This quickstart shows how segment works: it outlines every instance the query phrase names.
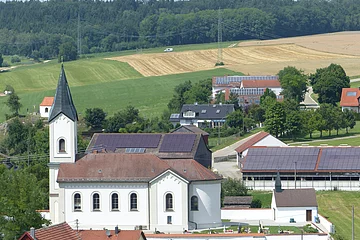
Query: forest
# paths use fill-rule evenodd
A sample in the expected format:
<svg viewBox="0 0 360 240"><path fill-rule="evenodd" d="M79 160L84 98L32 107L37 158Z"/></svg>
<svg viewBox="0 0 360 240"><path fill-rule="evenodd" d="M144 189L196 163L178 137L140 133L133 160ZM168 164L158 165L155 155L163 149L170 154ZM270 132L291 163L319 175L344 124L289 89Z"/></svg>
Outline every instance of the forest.
<svg viewBox="0 0 360 240"><path fill-rule="evenodd" d="M65 61L76 59L81 54L115 51L163 46L213 42L217 42L219 16L221 20L222 41L257 39L267 39L334 32L360 30L360 0L259 0L195 0L185 1L163 0L147 0L81 1L63 0L37 1L14 1L0 2L0 52L4 55L20 55L37 59L41 58L46 59L55 58L62 54Z"/></svg>

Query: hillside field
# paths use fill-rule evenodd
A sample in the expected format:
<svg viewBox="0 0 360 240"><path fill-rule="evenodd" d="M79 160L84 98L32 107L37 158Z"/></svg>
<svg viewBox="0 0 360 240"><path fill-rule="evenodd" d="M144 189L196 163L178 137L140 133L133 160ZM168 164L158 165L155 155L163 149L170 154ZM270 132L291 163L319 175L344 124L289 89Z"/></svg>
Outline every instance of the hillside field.
<svg viewBox="0 0 360 240"><path fill-rule="evenodd" d="M316 68L325 67L333 63L341 64L349 76L359 75L360 71L358 67L360 63L360 32L341 32L336 33L271 40L259 41L244 41L237 44L231 44L222 49L222 58L226 68L252 75L276 74L280 70L287 66L294 66L303 70L307 73L315 72ZM136 70L145 76L157 76L195 71L204 70L213 68L214 64L217 60L218 49L212 49L200 50L184 51L174 45L174 52L130 55L125 56L111 57L110 59L128 63Z"/></svg>
<svg viewBox="0 0 360 240"><path fill-rule="evenodd" d="M174 88L177 85L188 80L196 82L202 79L210 78L215 75L236 74L234 71L221 68L216 69L183 74L171 75L159 77L144 77L136 79L106 82L102 82L95 84L80 86L71 86L71 91L74 102L80 116L84 113L86 108L92 108L97 107L101 108L110 115L122 109L128 105L132 105L139 109L142 116L149 118L160 115L167 107L167 105L173 94ZM44 96L55 96L55 89L51 90L19 93L20 101L23 106L20 113L25 115L27 109L31 112L36 111ZM8 113L8 109L5 103L7 97L0 97L0 122L5 120L5 113ZM72 85L74 78L74 74L69 74L72 68L68 69L67 65L65 68L69 84ZM57 69L58 73L61 69Z"/></svg>

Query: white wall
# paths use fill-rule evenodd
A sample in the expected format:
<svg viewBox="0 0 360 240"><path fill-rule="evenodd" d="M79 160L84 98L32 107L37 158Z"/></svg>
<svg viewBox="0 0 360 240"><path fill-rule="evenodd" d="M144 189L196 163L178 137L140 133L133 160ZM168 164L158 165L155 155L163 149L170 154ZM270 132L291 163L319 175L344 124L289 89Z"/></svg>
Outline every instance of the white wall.
<svg viewBox="0 0 360 240"><path fill-rule="evenodd" d="M104 228L113 229L117 224L120 229L126 229L133 230L136 225L144 225L148 226L149 222L148 195L148 184L146 183L94 183L60 183L60 187L65 188L64 198L65 206L65 221L73 228L75 228L75 222L77 218L79 222L79 229L102 229ZM73 197L76 192L80 192L82 199L81 200L82 207L82 211L73 211ZM92 211L92 195L95 191L100 194L100 211ZM111 211L111 193L117 192L119 196L119 211ZM133 192L137 193L138 201L138 211L130 211L130 194Z"/></svg>
<svg viewBox="0 0 360 240"><path fill-rule="evenodd" d="M273 216L273 214L272 209L221 209L221 219L240 220L271 220Z"/></svg>
<svg viewBox="0 0 360 240"><path fill-rule="evenodd" d="M276 87L272 88L268 88L271 90L277 95L280 95L281 91L282 93L282 88L281 87L275 88Z"/></svg>
<svg viewBox="0 0 360 240"><path fill-rule="evenodd" d="M169 234L168 237L152 235L146 235L147 240L168 240L172 239L181 240L202 240L206 239L211 240L251 240L255 239L260 240L301 240L299 239L306 240L327 240L329 239L327 234L311 234L297 235L293 234L289 235L282 235L278 234L274 235L258 236L255 237L250 235L251 236L243 236L240 234L207 234L205 237L202 233L200 237L198 234L184 234L183 237L179 237L178 235L174 236L170 235Z"/></svg>
<svg viewBox="0 0 360 240"><path fill-rule="evenodd" d="M49 144L50 150L50 162L75 162L75 155L77 152L77 130L76 121L74 122L67 117L63 114L59 114L55 119L51 121L49 130L50 132L50 140ZM59 141L61 138L65 140L65 152L58 152L59 145Z"/></svg>
<svg viewBox="0 0 360 240"><path fill-rule="evenodd" d="M322 215L318 214L319 220L320 220L320 224L325 227L325 229L329 232L331 232L331 227L333 224L324 217Z"/></svg>
<svg viewBox="0 0 360 240"><path fill-rule="evenodd" d="M199 211L190 211L190 207L189 208L189 220L197 223L197 228L205 228L215 226L222 226L221 217L221 202L220 198L221 186L221 181L200 181L198 182L192 182L189 187L189 206L190 206L190 200L193 195L197 196L199 203L198 202Z"/></svg>
<svg viewBox="0 0 360 240"><path fill-rule="evenodd" d="M344 111L346 109L354 111L358 113L359 111L359 107L342 107L342 111Z"/></svg>
<svg viewBox="0 0 360 240"><path fill-rule="evenodd" d="M275 222L282 223L289 223L291 217L297 222L306 222L306 210L312 210L312 217L311 221L314 221L314 217L319 215L318 214L317 207L283 207L279 208L276 208L275 213Z"/></svg>
<svg viewBox="0 0 360 240"><path fill-rule="evenodd" d="M184 229L188 229L188 213L187 209L188 189L188 183L181 178L170 171L169 171L151 183L150 188L150 207L151 205L150 213L151 225L150 227L153 232L156 229L163 232L172 231L183 231ZM173 211L166 211L165 195L170 192L173 196ZM168 215L172 217L172 224L167 224L167 219Z"/></svg>
<svg viewBox="0 0 360 240"><path fill-rule="evenodd" d="M43 118L47 118L49 117L50 109L51 111L51 106L40 106L39 108L40 116ZM47 112L45 111L47 107L48 111Z"/></svg>

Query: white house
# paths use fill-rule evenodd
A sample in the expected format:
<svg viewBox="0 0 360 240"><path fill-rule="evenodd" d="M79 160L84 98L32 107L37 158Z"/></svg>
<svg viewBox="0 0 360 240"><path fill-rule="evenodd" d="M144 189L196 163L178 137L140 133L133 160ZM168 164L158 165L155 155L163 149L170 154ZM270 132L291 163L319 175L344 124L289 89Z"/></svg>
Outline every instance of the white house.
<svg viewBox="0 0 360 240"><path fill-rule="evenodd" d="M238 146L235 150L237 155L237 164L239 165L240 160L246 157L249 148L252 147L283 147L288 145L286 144L280 140L266 132L262 131L256 134L255 134L248 140L242 144Z"/></svg>
<svg viewBox="0 0 360 240"><path fill-rule="evenodd" d="M44 98L39 107L40 115L43 118L48 118L49 116L50 111L54 101L54 97L44 97Z"/></svg>
<svg viewBox="0 0 360 240"><path fill-rule="evenodd" d="M301 222L315 222L315 217L318 217L318 206L316 198L316 193L314 188L304 189L282 189L281 184L280 176L278 172L275 184L275 188L273 192L271 207L273 210L273 216L275 221L280 223Z"/></svg>
<svg viewBox="0 0 360 240"><path fill-rule="evenodd" d="M342 111L344 111L346 109L354 111L358 113L360 112L360 89L358 88L343 88L340 102L340 106L342 107Z"/></svg>
<svg viewBox="0 0 360 240"><path fill-rule="evenodd" d="M50 214L52 225L66 221L72 228L87 229L114 229L116 225L121 229L145 229L172 232L181 232L185 229L204 228L212 227L221 225L220 199L221 183L220 177L193 159L162 159L152 153L146 153L142 151L117 153L95 152L81 157L77 154L77 112L72 100L69 88L63 67L62 67L54 102L49 118L50 142L49 184L50 204ZM177 137L183 135L174 133Z"/></svg>

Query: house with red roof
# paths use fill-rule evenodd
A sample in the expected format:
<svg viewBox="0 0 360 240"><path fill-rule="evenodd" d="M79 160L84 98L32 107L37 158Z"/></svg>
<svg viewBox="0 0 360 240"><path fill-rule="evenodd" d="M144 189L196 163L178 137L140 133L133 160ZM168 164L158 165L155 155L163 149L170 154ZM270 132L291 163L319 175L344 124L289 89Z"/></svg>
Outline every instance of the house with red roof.
<svg viewBox="0 0 360 240"><path fill-rule="evenodd" d="M48 239L55 240L81 240L81 239L78 233L74 230L65 222L62 223L38 229L31 228L29 232L25 232L18 240L50 240Z"/></svg>
<svg viewBox="0 0 360 240"><path fill-rule="evenodd" d="M39 107L40 116L43 118L48 118L49 116L49 114L51 110L51 106L53 105L54 97L44 97L44 98Z"/></svg>
<svg viewBox="0 0 360 240"><path fill-rule="evenodd" d="M354 111L358 113L360 112L360 89L358 88L343 88L342 91L340 103L340 105L342 108L342 110L347 109Z"/></svg>
<svg viewBox="0 0 360 240"><path fill-rule="evenodd" d="M50 148L49 179L49 195L50 217L53 224L67 222L73 229L86 230L118 229L127 230L138 229L165 232L182 232L187 229L208 228L222 225L220 208L221 204L220 195L222 178L205 166L211 163L211 151L208 150L200 133L138 134L103 133L94 135L85 154L78 154L77 147L77 125L78 117L75 105L72 99L65 72L62 66L54 101L49 117L49 144ZM82 233L83 238L87 233Z"/></svg>

